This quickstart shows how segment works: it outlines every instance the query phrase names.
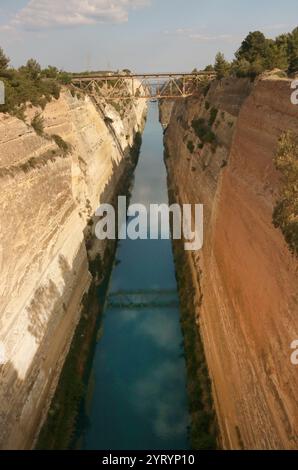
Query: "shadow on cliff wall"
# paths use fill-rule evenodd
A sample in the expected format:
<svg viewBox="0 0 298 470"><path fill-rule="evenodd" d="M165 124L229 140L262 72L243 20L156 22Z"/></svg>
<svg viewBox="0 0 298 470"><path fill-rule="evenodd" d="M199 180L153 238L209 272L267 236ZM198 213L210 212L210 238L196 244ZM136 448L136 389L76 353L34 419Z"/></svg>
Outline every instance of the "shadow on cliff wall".
<svg viewBox="0 0 298 470"><path fill-rule="evenodd" d="M35 338L37 346L32 362L28 369L24 380L21 379L12 361L0 366L1 388L0 423L0 449L28 449L32 447L47 413L48 417L37 445L41 448L62 448L73 432L73 428L76 423L76 414L84 392L82 380L86 381L90 371L86 365L92 354L92 344L99 314L100 299L104 303L106 279L98 290L93 283L88 294L84 294L81 300L82 311L81 320L77 327L55 394L48 414L48 406L52 389L56 382L68 344L72 337L76 318L71 305L73 294L80 280L78 276L82 269L82 252L87 248L89 263L89 270L99 270L98 266L91 266L90 254L88 250L92 244L93 227L87 225L84 231L84 240L71 266L64 256L60 255L59 262L64 288L62 293L53 280L49 280L47 285L38 287L30 304L27 308L28 323L28 331ZM125 157L120 162L112 161L112 175L107 182L101 195L99 203L109 202L116 205L118 195L129 195L135 166L137 162L142 138L137 134L134 147L125 149ZM103 274L112 268L116 244L112 247L107 245L103 262ZM55 348L55 339L61 332L61 324L67 314L69 317L68 330L65 331L65 341L62 346Z"/></svg>
<svg viewBox="0 0 298 470"><path fill-rule="evenodd" d="M9 361L4 364L0 365L1 394L0 395L1 399L0 412L0 450L7 450L6 444L9 439L10 433L12 428L18 421L18 416L14 406L13 405L13 399L15 390L21 390L23 385L23 381L19 377L17 372L12 362ZM3 390L3 385L5 385L5 390Z"/></svg>
<svg viewBox="0 0 298 470"><path fill-rule="evenodd" d="M60 372L61 360L73 333L76 323L74 313L70 304L77 280L77 274L80 270L81 254L85 246L83 242L71 267L64 256L60 255L59 264L63 279L65 295L60 292L53 280L49 280L48 284L37 289L33 299L27 308L28 322L28 330L35 339L37 346L32 362L28 369L24 380L20 378L19 374L11 360L0 366L1 389L0 420L0 449L26 449L31 448L47 411L46 401L49 397L50 390ZM68 328L65 332L65 342L60 348L55 346L55 338L61 327L61 322L67 314L69 318ZM83 304L83 298L79 303Z"/></svg>

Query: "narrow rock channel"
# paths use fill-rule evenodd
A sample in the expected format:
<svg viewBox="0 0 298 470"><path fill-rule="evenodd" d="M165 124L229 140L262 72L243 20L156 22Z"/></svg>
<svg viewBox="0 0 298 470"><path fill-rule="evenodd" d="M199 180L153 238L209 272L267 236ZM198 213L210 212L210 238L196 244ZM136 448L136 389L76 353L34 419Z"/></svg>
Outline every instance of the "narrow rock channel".
<svg viewBox="0 0 298 470"><path fill-rule="evenodd" d="M96 348L89 382L85 412L88 418L87 425L82 433L79 446L84 449L175 449L188 448L187 428L188 422L185 364L182 347L182 336L179 321L179 312L177 288L170 240L127 240L119 242L117 253L117 259L112 275L102 327ZM163 152L162 129L159 123L157 105L151 104L142 144L140 158L136 171L131 203L141 203L147 206L151 203L167 203L167 191L166 172L163 161Z"/></svg>

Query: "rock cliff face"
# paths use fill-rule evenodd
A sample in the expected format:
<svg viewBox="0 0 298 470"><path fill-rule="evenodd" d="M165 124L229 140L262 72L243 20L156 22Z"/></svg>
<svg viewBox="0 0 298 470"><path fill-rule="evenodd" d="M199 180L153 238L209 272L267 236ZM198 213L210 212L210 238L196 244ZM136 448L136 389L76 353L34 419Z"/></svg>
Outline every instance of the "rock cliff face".
<svg viewBox="0 0 298 470"><path fill-rule="evenodd" d="M54 390L76 326L80 317L81 301L91 282L84 236L86 226L101 201L109 202L114 196L116 184L130 160L130 150L136 133L142 131L146 106L144 99L132 103L122 111L106 104L100 110L88 96L78 98L65 89L59 99L49 103L43 113L45 127L43 135L39 136L30 125L8 115L0 115L0 177L1 183L0 206L0 264L1 268L0 291L0 339L3 352L2 356L0 396L0 448L28 448L32 445ZM37 112L33 109L28 109L28 123ZM98 250L104 252L105 245L99 243ZM56 142L48 135L58 135Z"/></svg>
<svg viewBox="0 0 298 470"><path fill-rule="evenodd" d="M290 363L291 342L298 338L298 294L297 261L290 253L281 232L272 226L272 213L279 190L280 179L273 163L279 137L284 130L298 130L298 107L290 103L290 81L283 79L265 77L253 84L245 79L227 80L212 83L211 87L195 97L175 103L169 120L166 113L167 103L161 105L161 121L168 125L165 135L166 157L170 189L179 203L204 203L204 246L202 251L184 254L196 286L196 295L194 299L194 310L205 348L205 353L212 382L214 399L224 448L277 449L293 449L298 447L297 367ZM206 139L206 129L215 133L216 140L209 135Z"/></svg>

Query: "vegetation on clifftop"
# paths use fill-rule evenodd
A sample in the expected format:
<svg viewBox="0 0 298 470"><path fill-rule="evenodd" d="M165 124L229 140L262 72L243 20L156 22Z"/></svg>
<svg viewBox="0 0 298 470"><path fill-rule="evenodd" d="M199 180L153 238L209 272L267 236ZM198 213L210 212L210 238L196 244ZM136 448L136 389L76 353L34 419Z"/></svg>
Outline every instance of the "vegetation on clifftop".
<svg viewBox="0 0 298 470"><path fill-rule="evenodd" d="M254 78L258 75L267 70L271 70L277 68L289 74L294 74L298 72L298 26L290 33L280 35L274 39L267 39L262 32L258 31L250 32L243 41L240 47L235 54L235 59L230 63L225 59L224 55L220 52L216 55L214 69L219 80L230 75L240 77L249 77Z"/></svg>
<svg viewBox="0 0 298 470"><path fill-rule="evenodd" d="M275 227L280 228L291 251L297 256L298 254L298 136L293 134L290 131L282 134L280 139L277 153L275 159L276 168L281 172L282 184L279 200L278 200L273 213L273 222Z"/></svg>
<svg viewBox="0 0 298 470"><path fill-rule="evenodd" d="M5 104L0 105L0 112L6 112L15 115L23 120L26 104L30 103L34 106L40 106L43 110L47 103L54 98L58 99L60 94L61 85L70 83L70 75L62 71L60 71L55 67L49 66L45 69L42 69L38 62L33 59L28 60L26 64L17 69L9 67L10 60L5 54L2 48L0 48L0 80L4 82L5 88Z"/></svg>

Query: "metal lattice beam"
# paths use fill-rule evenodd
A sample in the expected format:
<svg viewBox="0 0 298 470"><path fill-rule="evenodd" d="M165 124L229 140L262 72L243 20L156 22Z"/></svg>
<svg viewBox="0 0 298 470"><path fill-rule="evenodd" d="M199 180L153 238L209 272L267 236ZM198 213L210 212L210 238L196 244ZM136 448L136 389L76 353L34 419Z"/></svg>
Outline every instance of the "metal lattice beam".
<svg viewBox="0 0 298 470"><path fill-rule="evenodd" d="M114 101L121 100L127 100L136 98L149 99L161 99L168 98L173 99L180 98L184 98L192 95L198 87L199 83L211 80L215 78L215 73L206 71L193 73L172 73L142 74L110 74L86 75L74 76L71 84L75 87L94 95L101 96L106 100L110 100Z"/></svg>

